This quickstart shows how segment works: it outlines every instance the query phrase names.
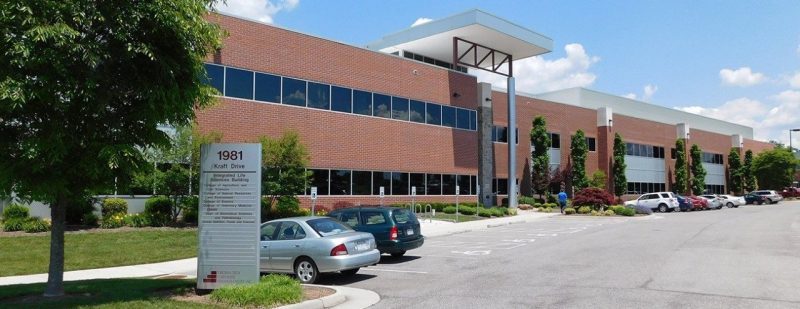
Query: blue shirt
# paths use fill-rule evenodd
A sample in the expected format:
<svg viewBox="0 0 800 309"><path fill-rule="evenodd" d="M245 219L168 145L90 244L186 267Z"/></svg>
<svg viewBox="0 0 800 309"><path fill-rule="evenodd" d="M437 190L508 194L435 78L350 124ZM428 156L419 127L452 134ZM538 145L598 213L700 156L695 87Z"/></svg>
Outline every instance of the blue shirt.
<svg viewBox="0 0 800 309"><path fill-rule="evenodd" d="M558 195L559 201L562 202L566 202L567 198L567 194L564 192L560 192Z"/></svg>

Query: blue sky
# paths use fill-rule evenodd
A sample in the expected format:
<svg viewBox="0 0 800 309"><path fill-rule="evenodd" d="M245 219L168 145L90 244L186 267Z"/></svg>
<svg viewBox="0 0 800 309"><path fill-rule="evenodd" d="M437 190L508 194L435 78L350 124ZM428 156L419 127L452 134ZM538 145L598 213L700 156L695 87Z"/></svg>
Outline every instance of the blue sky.
<svg viewBox="0 0 800 309"><path fill-rule="evenodd" d="M383 36L409 27L421 18L436 19L478 8L554 39L554 49L551 53L516 64L517 90L534 93L576 86L580 86L754 127L756 139L788 142L788 128L800 128L800 1L569 1L413 1L227 0L227 7L219 6L220 10L348 44L362 46ZM800 134L793 134L793 143L800 146Z"/></svg>

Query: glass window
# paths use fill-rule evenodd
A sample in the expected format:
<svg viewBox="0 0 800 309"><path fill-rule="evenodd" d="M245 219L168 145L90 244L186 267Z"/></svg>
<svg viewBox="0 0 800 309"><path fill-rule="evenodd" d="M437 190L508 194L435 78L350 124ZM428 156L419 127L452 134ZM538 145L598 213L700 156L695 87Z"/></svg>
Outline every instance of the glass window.
<svg viewBox="0 0 800 309"><path fill-rule="evenodd" d="M560 149L560 134L555 133L551 133L551 148L556 149Z"/></svg>
<svg viewBox="0 0 800 309"><path fill-rule="evenodd" d="M393 172L392 175L392 188L391 195L410 195L409 182L409 173Z"/></svg>
<svg viewBox="0 0 800 309"><path fill-rule="evenodd" d="M372 225L383 224L387 222L386 217L385 217L383 212L379 211L361 211L361 215L362 221L366 225Z"/></svg>
<svg viewBox="0 0 800 309"><path fill-rule="evenodd" d="M358 90L353 90L353 113L357 114L366 115L372 115L372 93Z"/></svg>
<svg viewBox="0 0 800 309"><path fill-rule="evenodd" d="M331 86L331 110L336 111L351 113L352 111L352 107L351 103L352 99L352 90L348 88L344 88L335 86Z"/></svg>
<svg viewBox="0 0 800 309"><path fill-rule="evenodd" d="M440 195L442 194L441 181L441 174L427 174L426 177L426 191L427 195Z"/></svg>
<svg viewBox="0 0 800 309"><path fill-rule="evenodd" d="M457 128L462 129L466 129L466 130L470 129L470 111L466 109L459 109L461 108L457 109L457 115L456 124Z"/></svg>
<svg viewBox="0 0 800 309"><path fill-rule="evenodd" d="M338 219L342 222L350 226L350 227L355 228L359 226L360 225L358 216L359 212L357 211L346 211L339 213Z"/></svg>
<svg viewBox="0 0 800 309"><path fill-rule="evenodd" d="M384 95L375 93L373 96L374 105L373 116L381 117L386 118L391 118L391 97Z"/></svg>
<svg viewBox="0 0 800 309"><path fill-rule="evenodd" d="M469 195L470 193L470 180L471 176L467 175L458 175L456 184L459 186L459 195Z"/></svg>
<svg viewBox="0 0 800 309"><path fill-rule="evenodd" d="M402 98L398 97L392 97L392 119L404 120L409 121L409 99Z"/></svg>
<svg viewBox="0 0 800 309"><path fill-rule="evenodd" d="M328 110L330 109L330 87L329 85L311 82L308 82L308 99L307 106L313 108Z"/></svg>
<svg viewBox="0 0 800 309"><path fill-rule="evenodd" d="M330 191L331 195L350 195L351 189L351 170L331 170L331 178Z"/></svg>
<svg viewBox="0 0 800 309"><path fill-rule="evenodd" d="M294 222L282 222L279 233L277 234L278 240L292 240L301 239L305 238L306 234L302 227L298 224Z"/></svg>
<svg viewBox="0 0 800 309"><path fill-rule="evenodd" d="M455 128L456 126L456 110L454 107L446 106L442 106L442 126L451 127Z"/></svg>
<svg viewBox="0 0 800 309"><path fill-rule="evenodd" d="M371 184L372 178L372 172L368 171L352 171L352 180L353 184L352 188L353 192L353 195L370 195L372 186Z"/></svg>
<svg viewBox="0 0 800 309"><path fill-rule="evenodd" d="M501 195L509 194L508 193L508 179L496 179L496 188L495 193Z"/></svg>
<svg viewBox="0 0 800 309"><path fill-rule="evenodd" d="M265 241L274 240L276 239L275 231L276 232L278 225L282 222L272 222L262 226L260 229L261 241Z"/></svg>
<svg viewBox="0 0 800 309"><path fill-rule="evenodd" d="M588 151L596 151L596 139L592 137L587 137L587 141Z"/></svg>
<svg viewBox="0 0 800 309"><path fill-rule="evenodd" d="M446 174L442 175L442 194L445 195L455 195L456 177L456 175L451 175Z"/></svg>
<svg viewBox="0 0 800 309"><path fill-rule="evenodd" d="M210 64L204 64L207 75L207 83L213 87L218 91L220 95L224 95L224 67L216 65Z"/></svg>
<svg viewBox="0 0 800 309"><path fill-rule="evenodd" d="M278 76L260 73L255 73L255 100L267 102L280 103L281 101L281 78Z"/></svg>
<svg viewBox="0 0 800 309"><path fill-rule="evenodd" d="M675 148L671 148L671 158L673 159L677 159L677 150Z"/></svg>
<svg viewBox="0 0 800 309"><path fill-rule="evenodd" d="M253 83L254 73L251 71L242 70L228 67L226 70L225 85L226 89L225 96L246 99L253 99Z"/></svg>
<svg viewBox="0 0 800 309"><path fill-rule="evenodd" d="M442 124L441 117L441 105L431 103L427 103L426 106L426 120L427 124L440 125Z"/></svg>
<svg viewBox="0 0 800 309"><path fill-rule="evenodd" d="M419 195L426 195L426 179L425 174L421 173L411 173L410 176L410 185L416 187L416 194Z"/></svg>
<svg viewBox="0 0 800 309"><path fill-rule="evenodd" d="M626 148L626 155L633 155L633 145L631 143L627 143L625 144Z"/></svg>
<svg viewBox="0 0 800 309"><path fill-rule="evenodd" d="M506 143L508 142L508 131L507 127L502 127L498 126L497 128L496 126L496 136L497 142Z"/></svg>
<svg viewBox="0 0 800 309"><path fill-rule="evenodd" d="M373 182L372 180L373 188L373 195L380 195L380 187L383 186L384 188L384 195L389 195L391 191L391 172L373 172Z"/></svg>
<svg viewBox="0 0 800 309"><path fill-rule="evenodd" d="M412 100L410 102L410 119L412 122L425 123L425 107L426 103L420 101Z"/></svg>
<svg viewBox="0 0 800 309"><path fill-rule="evenodd" d="M392 211L392 217L397 224L405 224L410 222L413 223L418 223L413 213L406 209L396 209Z"/></svg>
<svg viewBox="0 0 800 309"><path fill-rule="evenodd" d="M305 106L306 102L306 81L289 78L283 78L282 97L282 103L285 104L297 106Z"/></svg>
<svg viewBox="0 0 800 309"><path fill-rule="evenodd" d="M476 190L477 180L477 176L470 176L471 181L470 182L470 194L477 194L477 188Z"/></svg>
<svg viewBox="0 0 800 309"><path fill-rule="evenodd" d="M317 187L317 195L328 195L329 170L325 169L311 169L311 178L309 186L308 186L306 194L310 196L310 187Z"/></svg>
<svg viewBox="0 0 800 309"><path fill-rule="evenodd" d="M477 130L477 112L475 111L470 111L470 122L469 129L472 130Z"/></svg>
<svg viewBox="0 0 800 309"><path fill-rule="evenodd" d="M331 218L320 218L318 219L313 219L306 222L310 227L322 237L339 234L352 232L354 230L338 221Z"/></svg>

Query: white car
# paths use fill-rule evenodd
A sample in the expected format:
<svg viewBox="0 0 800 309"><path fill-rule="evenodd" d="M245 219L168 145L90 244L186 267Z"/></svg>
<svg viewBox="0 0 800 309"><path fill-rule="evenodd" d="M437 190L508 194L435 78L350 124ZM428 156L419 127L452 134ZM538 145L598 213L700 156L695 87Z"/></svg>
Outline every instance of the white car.
<svg viewBox="0 0 800 309"><path fill-rule="evenodd" d="M775 191L773 190L760 190L756 191L751 192L753 193L765 197L765 203L770 204L775 204L784 199L783 198L783 197Z"/></svg>
<svg viewBox="0 0 800 309"><path fill-rule="evenodd" d="M673 192L657 192L655 193L649 193L641 195L638 199L625 202L625 206L636 206L636 205L648 207L654 211L666 212L669 211L680 211L679 203Z"/></svg>
<svg viewBox="0 0 800 309"><path fill-rule="evenodd" d="M740 196L726 195L719 195L719 197L723 199L723 204L729 208L737 208L742 205L743 205L747 204L745 198Z"/></svg>
<svg viewBox="0 0 800 309"><path fill-rule="evenodd" d="M717 210L722 208L724 204L722 198L712 194L707 194L706 195L702 195L698 196L701 198L705 198L708 202L708 209L717 209Z"/></svg>

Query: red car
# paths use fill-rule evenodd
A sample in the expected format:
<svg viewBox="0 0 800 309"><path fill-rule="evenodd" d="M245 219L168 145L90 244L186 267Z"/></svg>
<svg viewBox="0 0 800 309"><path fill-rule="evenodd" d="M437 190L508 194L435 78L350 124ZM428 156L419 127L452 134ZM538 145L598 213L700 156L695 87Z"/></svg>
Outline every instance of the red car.
<svg viewBox="0 0 800 309"><path fill-rule="evenodd" d="M691 210L703 210L708 208L708 201L705 199L692 195L691 196L687 196L687 197L691 202L692 206Z"/></svg>
<svg viewBox="0 0 800 309"><path fill-rule="evenodd" d="M788 187L786 188L784 188L779 194L785 198L796 197L800 197L800 188Z"/></svg>

